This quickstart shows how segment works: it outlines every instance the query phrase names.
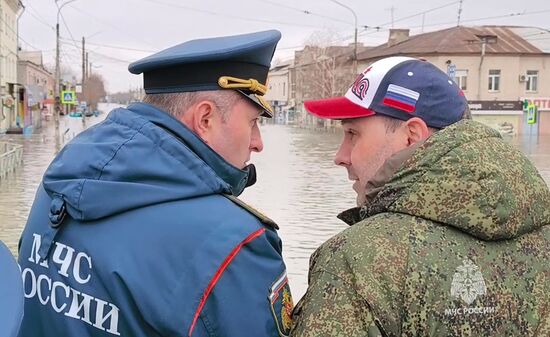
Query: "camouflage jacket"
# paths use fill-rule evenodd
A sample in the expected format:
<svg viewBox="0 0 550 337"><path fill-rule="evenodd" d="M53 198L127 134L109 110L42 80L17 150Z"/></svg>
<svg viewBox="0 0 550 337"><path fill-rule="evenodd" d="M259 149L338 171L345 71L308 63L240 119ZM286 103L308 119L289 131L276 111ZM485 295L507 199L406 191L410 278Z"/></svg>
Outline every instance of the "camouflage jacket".
<svg viewBox="0 0 550 337"><path fill-rule="evenodd" d="M518 150L503 141L497 132L474 121L462 121L434 134L416 149L403 151L389 159L367 190L367 203L364 207L346 211L339 216L352 226L324 243L311 257L308 290L295 309L292 337L348 336L550 336L550 190L532 163ZM379 176L387 173L392 172L384 179Z"/></svg>

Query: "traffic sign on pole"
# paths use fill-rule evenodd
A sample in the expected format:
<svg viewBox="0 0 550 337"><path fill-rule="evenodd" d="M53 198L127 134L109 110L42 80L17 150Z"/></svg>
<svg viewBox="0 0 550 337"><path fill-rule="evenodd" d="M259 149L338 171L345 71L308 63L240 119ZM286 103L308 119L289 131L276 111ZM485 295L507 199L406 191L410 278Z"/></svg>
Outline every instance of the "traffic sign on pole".
<svg viewBox="0 0 550 337"><path fill-rule="evenodd" d="M61 98L61 103L64 104L77 104L76 93L75 91L62 91Z"/></svg>

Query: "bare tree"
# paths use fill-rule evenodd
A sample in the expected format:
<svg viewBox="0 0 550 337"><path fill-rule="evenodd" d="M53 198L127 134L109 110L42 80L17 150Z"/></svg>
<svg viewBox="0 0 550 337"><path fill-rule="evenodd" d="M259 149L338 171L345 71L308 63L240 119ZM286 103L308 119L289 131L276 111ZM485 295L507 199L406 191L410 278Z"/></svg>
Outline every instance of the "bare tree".
<svg viewBox="0 0 550 337"><path fill-rule="evenodd" d="M324 98L339 96L343 95L354 79L356 70L353 67L353 45L343 46L333 45L343 40L336 33L328 30L314 32L308 40L303 50L295 52L295 96L297 105L302 105L304 100ZM308 124L316 123L319 126L327 126L332 123L315 119L304 113L302 108L301 122Z"/></svg>
<svg viewBox="0 0 550 337"><path fill-rule="evenodd" d="M82 96L81 100L86 101L91 109L97 109L97 105L101 98L105 97L106 95L103 78L97 74L92 74L84 81L83 86Z"/></svg>

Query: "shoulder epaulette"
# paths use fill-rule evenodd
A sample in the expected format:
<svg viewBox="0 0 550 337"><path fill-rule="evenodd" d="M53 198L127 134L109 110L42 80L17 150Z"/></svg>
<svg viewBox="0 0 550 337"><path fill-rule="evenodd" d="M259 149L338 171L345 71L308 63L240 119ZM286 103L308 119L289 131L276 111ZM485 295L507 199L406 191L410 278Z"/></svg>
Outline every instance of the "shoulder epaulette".
<svg viewBox="0 0 550 337"><path fill-rule="evenodd" d="M227 194L223 194L226 198L230 200L256 217L265 225L269 227L273 228L277 230L279 229L279 226L271 219L259 211L238 198L232 195Z"/></svg>

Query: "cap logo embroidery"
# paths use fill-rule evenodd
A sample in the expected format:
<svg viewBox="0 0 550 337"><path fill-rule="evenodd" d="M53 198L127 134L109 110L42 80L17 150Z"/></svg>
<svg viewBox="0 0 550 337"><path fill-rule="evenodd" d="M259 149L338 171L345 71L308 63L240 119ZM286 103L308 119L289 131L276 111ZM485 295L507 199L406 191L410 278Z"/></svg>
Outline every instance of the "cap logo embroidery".
<svg viewBox="0 0 550 337"><path fill-rule="evenodd" d="M416 108L416 104L420 96L418 92L396 85L390 84L385 95L383 100L383 104L409 113L413 113Z"/></svg>
<svg viewBox="0 0 550 337"><path fill-rule="evenodd" d="M369 83L368 79L363 76L365 76L362 72L357 78L354 83L351 90L353 94L359 98L359 99L363 100L369 87Z"/></svg>

